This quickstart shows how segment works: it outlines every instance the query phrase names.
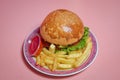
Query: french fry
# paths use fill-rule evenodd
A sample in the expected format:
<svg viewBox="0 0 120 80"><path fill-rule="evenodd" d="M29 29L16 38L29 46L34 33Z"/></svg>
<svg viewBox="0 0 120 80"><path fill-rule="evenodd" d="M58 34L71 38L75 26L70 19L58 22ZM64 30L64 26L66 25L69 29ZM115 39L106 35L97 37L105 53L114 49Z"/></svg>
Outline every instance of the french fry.
<svg viewBox="0 0 120 80"><path fill-rule="evenodd" d="M54 62L53 66L52 71L55 71L57 67L57 58L54 58Z"/></svg>
<svg viewBox="0 0 120 80"><path fill-rule="evenodd" d="M75 51L71 51L67 54L75 54L80 53L81 55L82 50L80 49Z"/></svg>
<svg viewBox="0 0 120 80"><path fill-rule="evenodd" d="M44 62L47 64L53 64L55 62L53 60L47 57L45 57Z"/></svg>
<svg viewBox="0 0 120 80"><path fill-rule="evenodd" d="M40 65L40 56L37 56L36 59L36 65Z"/></svg>
<svg viewBox="0 0 120 80"><path fill-rule="evenodd" d="M64 55L68 52L62 51L57 51L56 54L60 55Z"/></svg>
<svg viewBox="0 0 120 80"><path fill-rule="evenodd" d="M49 48L49 50L51 53L55 53L55 48L56 48L54 44L51 44Z"/></svg>
<svg viewBox="0 0 120 80"><path fill-rule="evenodd" d="M92 42L88 42L90 43L87 43L87 46L84 52L84 54L87 54L90 49L91 51L92 46Z"/></svg>
<svg viewBox="0 0 120 80"><path fill-rule="evenodd" d="M76 67L80 66L83 62L87 55L86 56L82 55L81 57L77 58L77 60L74 65L74 67Z"/></svg>
<svg viewBox="0 0 120 80"><path fill-rule="evenodd" d="M67 64L72 64L76 61L75 60L74 58L70 59L62 58L58 58L58 62L60 63Z"/></svg>
<svg viewBox="0 0 120 80"><path fill-rule="evenodd" d="M42 51L40 54L40 60L39 64L42 66L45 66L44 59L45 59L45 55Z"/></svg>
<svg viewBox="0 0 120 80"><path fill-rule="evenodd" d="M86 60L87 60L87 59L90 54L92 46L92 42L88 42L90 43L87 43L87 46L84 52L81 56L82 57L77 58L77 60L74 65L74 67L78 67L79 66Z"/></svg>
<svg viewBox="0 0 120 80"><path fill-rule="evenodd" d="M57 68L60 69L71 69L72 67L72 65L70 64L58 64Z"/></svg>
<svg viewBox="0 0 120 80"><path fill-rule="evenodd" d="M86 42L89 43L91 41L91 37L89 37Z"/></svg>
<svg viewBox="0 0 120 80"><path fill-rule="evenodd" d="M68 56L68 55L56 54L56 57L65 58L69 57Z"/></svg>
<svg viewBox="0 0 120 80"><path fill-rule="evenodd" d="M49 56L54 57L56 55L54 53L50 52L47 48L43 48L44 55L45 54Z"/></svg>
<svg viewBox="0 0 120 80"><path fill-rule="evenodd" d="M43 48L43 52L46 54L52 54L52 52L50 52L47 48Z"/></svg>
<svg viewBox="0 0 120 80"><path fill-rule="evenodd" d="M49 64L45 65L52 71L53 67L53 65Z"/></svg>
<svg viewBox="0 0 120 80"><path fill-rule="evenodd" d="M69 58L76 58L81 56L83 54L81 53L73 53L75 54L70 54L66 57Z"/></svg>

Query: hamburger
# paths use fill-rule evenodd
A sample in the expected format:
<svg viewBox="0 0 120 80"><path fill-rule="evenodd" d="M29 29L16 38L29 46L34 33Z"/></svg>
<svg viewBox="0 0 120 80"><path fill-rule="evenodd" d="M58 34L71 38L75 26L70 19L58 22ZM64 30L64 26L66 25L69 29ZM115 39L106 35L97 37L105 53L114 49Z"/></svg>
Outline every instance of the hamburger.
<svg viewBox="0 0 120 80"><path fill-rule="evenodd" d="M78 15L71 11L64 9L60 9L53 11L46 16L41 25L40 30L31 41L31 43L29 49L31 50L29 50L32 55L35 59L36 63L37 66L41 66L48 69L52 71L59 70L69 70L77 67L83 64L88 58L91 52L92 48L92 41L90 36L89 35L89 28L84 26L83 22L82 21Z"/></svg>
<svg viewBox="0 0 120 80"><path fill-rule="evenodd" d="M69 52L71 51L80 49L85 47L87 39L89 36L89 29L88 27L84 27L84 25L82 21L78 15L71 11L64 9L60 9L56 10L48 14L44 20L40 28L40 34L43 39L45 43L52 44L53 44L57 47L56 50L57 51L62 51L60 50L64 51Z"/></svg>
<svg viewBox="0 0 120 80"><path fill-rule="evenodd" d="M36 66L42 66L37 68L39 68L43 67L49 70L53 71L57 71L70 70L74 68L76 68L80 66L86 62L89 57L91 53L93 44L92 41L91 37L89 34L90 32L88 27L85 27L81 19L78 15L71 11L64 9L58 9L51 12L46 16L41 25L40 30L36 31L38 32L34 34L30 37L31 39L29 42L29 47L28 47L30 55L32 56L36 63Z"/></svg>

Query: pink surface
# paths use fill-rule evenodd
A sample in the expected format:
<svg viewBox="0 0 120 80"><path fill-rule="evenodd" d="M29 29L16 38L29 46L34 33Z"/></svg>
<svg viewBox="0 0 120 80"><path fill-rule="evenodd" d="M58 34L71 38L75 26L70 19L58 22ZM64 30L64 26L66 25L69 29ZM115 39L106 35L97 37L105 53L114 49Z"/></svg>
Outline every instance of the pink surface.
<svg viewBox="0 0 120 80"><path fill-rule="evenodd" d="M63 80L120 80L120 75L119 77L120 71L120 45L120 35L119 37L120 31L120 1L118 0L78 0L48 0L0 0L0 58L1 56L0 63L0 80L56 80L54 79ZM98 55L96 59L92 65L86 70L83 72L73 76L60 78L58 77L50 77L37 72L30 67L26 62L23 57L22 49L22 45L24 40L29 33L39 25L40 25L43 20L48 13L53 10L57 9L59 8L63 8L68 9L76 13L80 16L83 21L85 25L89 26L91 30L96 36L99 44L99 48Z"/></svg>

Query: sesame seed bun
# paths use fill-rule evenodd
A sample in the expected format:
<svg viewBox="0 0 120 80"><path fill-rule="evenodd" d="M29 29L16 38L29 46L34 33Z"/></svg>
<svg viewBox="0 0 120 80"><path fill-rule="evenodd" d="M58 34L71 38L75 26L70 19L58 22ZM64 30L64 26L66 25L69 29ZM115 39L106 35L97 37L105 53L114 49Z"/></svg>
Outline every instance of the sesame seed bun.
<svg viewBox="0 0 120 80"><path fill-rule="evenodd" d="M48 14L44 20L40 28L40 33L43 39L48 42L51 43L58 45L70 45L76 42L81 39L84 33L84 27L83 23L79 17L80 16L78 16L74 13L70 11L63 9L60 9L56 10Z"/></svg>

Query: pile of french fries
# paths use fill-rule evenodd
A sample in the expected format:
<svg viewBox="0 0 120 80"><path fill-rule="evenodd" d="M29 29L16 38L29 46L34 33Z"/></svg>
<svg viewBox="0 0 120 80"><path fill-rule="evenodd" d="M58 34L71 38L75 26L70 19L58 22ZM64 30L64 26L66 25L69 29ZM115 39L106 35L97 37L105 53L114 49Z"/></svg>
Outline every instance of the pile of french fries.
<svg viewBox="0 0 120 80"><path fill-rule="evenodd" d="M35 57L36 59L36 64L49 69L52 71L59 70L67 70L75 68L79 66L85 62L88 58L91 52L92 46L92 42L90 36L87 41L86 47L83 49L78 50L74 51L72 51L67 54L66 53L65 51L59 51L55 52L56 47L55 46L54 44L51 44L49 48L50 49L44 48L43 48L39 55Z"/></svg>

